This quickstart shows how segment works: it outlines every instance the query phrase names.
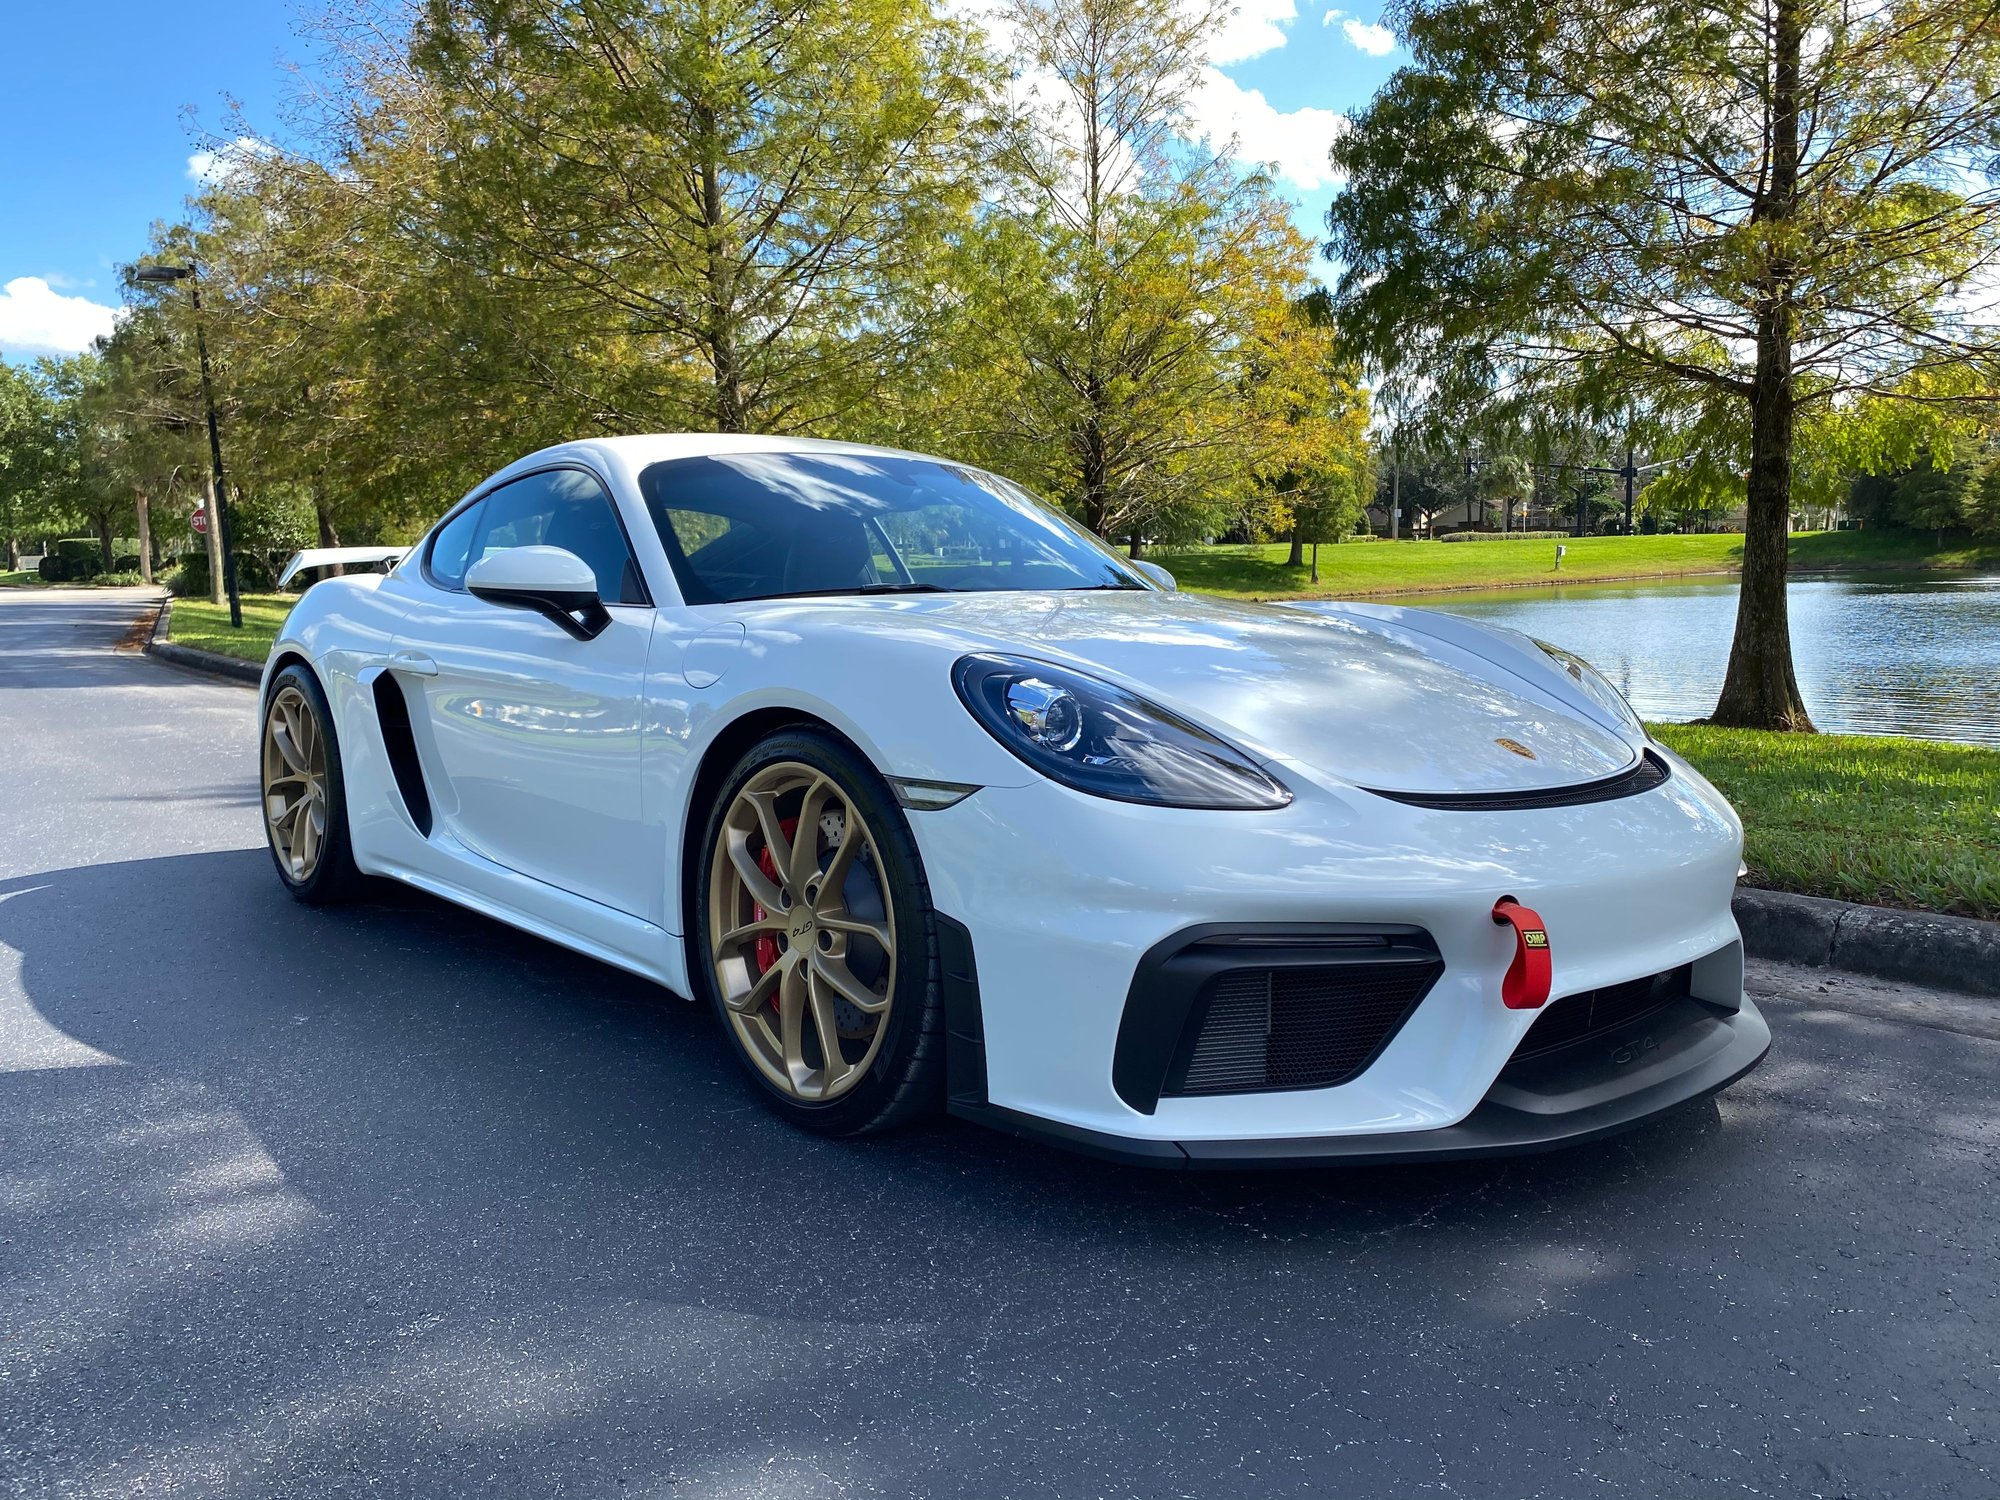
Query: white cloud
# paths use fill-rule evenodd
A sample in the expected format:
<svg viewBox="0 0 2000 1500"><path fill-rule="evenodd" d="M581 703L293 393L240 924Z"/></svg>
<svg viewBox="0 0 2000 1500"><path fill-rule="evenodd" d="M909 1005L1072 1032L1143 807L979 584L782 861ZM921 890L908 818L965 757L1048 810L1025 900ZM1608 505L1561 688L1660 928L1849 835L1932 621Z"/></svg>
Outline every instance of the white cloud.
<svg viewBox="0 0 2000 1500"><path fill-rule="evenodd" d="M25 354L73 354L88 348L96 338L110 334L119 315L119 309L94 303L84 297L61 295L41 277L18 277L0 287L0 351Z"/></svg>
<svg viewBox="0 0 2000 1500"><path fill-rule="evenodd" d="M1213 39L1210 61L1225 65L1244 61L1283 47L1289 38L1285 26L1297 18L1296 0L1243 0Z"/></svg>
<svg viewBox="0 0 2000 1500"><path fill-rule="evenodd" d="M187 176L202 189L223 184L240 171L250 157L272 155L276 149L271 144L245 134L226 144L192 153L187 160Z"/></svg>
<svg viewBox="0 0 2000 1500"><path fill-rule="evenodd" d="M1384 57L1396 49L1397 41L1394 32L1389 28L1378 23L1366 22L1347 15L1340 9L1331 9L1324 15L1324 24L1331 26L1338 23L1350 44L1369 56Z"/></svg>
<svg viewBox="0 0 2000 1500"><path fill-rule="evenodd" d="M1213 67L1206 68L1193 107L1194 124L1200 134L1218 147L1233 137L1238 141L1237 155L1247 161L1274 163L1278 175L1297 188L1311 191L1334 183L1335 177L1328 160L1331 145L1346 123L1343 116L1326 108L1306 107L1289 112L1276 109L1259 90L1245 89Z"/></svg>

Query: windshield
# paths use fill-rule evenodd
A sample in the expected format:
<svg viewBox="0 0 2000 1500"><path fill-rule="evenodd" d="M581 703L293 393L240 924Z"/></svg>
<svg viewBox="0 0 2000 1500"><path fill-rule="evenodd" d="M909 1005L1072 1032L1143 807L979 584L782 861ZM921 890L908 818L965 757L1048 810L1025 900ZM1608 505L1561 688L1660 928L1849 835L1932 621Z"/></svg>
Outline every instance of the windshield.
<svg viewBox="0 0 2000 1500"><path fill-rule="evenodd" d="M938 460L888 455L766 451L721 454L662 461L641 472L640 487L687 603L696 604L820 594L1148 588L1107 548L1018 486L988 473Z"/></svg>

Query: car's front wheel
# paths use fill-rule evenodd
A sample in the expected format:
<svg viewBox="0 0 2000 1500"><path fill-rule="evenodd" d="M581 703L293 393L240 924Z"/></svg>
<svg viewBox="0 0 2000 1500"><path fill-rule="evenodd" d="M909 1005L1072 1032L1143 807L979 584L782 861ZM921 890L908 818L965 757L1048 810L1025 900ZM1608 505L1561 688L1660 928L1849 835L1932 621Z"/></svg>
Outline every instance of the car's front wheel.
<svg viewBox="0 0 2000 1500"><path fill-rule="evenodd" d="M262 803L268 843L279 874L292 896L308 904L323 904L353 896L362 884L349 843L341 758L330 707L315 676L296 663L276 675L267 696L260 756Z"/></svg>
<svg viewBox="0 0 2000 1500"><path fill-rule="evenodd" d="M927 1110L942 1096L942 1011L937 996L934 928L919 856L901 810L878 775L847 746L828 735L798 730L774 735L753 748L733 768L708 816L694 915L694 966L735 1050L769 1102L788 1120L825 1134L848 1135L886 1128Z"/></svg>

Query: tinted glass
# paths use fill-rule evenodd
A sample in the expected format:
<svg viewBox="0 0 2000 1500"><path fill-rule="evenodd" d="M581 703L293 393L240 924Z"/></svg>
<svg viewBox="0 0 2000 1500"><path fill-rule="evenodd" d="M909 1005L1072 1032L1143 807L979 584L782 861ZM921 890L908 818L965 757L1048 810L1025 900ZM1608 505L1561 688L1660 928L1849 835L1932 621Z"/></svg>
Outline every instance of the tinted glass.
<svg viewBox="0 0 2000 1500"><path fill-rule="evenodd" d="M482 505L476 502L462 511L439 530L433 538L428 557L428 571L433 581L446 588L462 589L464 575L469 563L471 542L479 522Z"/></svg>
<svg viewBox="0 0 2000 1500"><path fill-rule="evenodd" d="M600 598L607 603L643 604L648 600L610 498L594 478L576 469L556 469L522 478L494 489L480 505L439 532L432 551L431 570L436 582L459 588L467 568L488 554L517 546L548 545L570 551L589 565L595 575ZM453 538L456 574L447 571L446 539L468 519L474 520L463 540Z"/></svg>
<svg viewBox="0 0 2000 1500"><path fill-rule="evenodd" d="M930 459L864 454L754 452L661 461L641 474L642 492L688 603L706 603L812 594L907 590L962 592L1010 590L1139 589L1147 587L1099 542L1014 484L981 471Z"/></svg>

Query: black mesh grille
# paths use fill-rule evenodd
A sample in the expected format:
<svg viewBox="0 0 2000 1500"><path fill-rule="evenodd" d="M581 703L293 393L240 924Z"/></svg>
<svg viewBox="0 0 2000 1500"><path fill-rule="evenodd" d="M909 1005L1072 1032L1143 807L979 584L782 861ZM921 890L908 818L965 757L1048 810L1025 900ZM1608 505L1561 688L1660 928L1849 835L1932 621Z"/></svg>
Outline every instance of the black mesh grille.
<svg viewBox="0 0 2000 1500"><path fill-rule="evenodd" d="M1612 777L1565 787L1505 792L1455 793L1424 793L1368 788L1373 794L1409 805L1440 810L1477 811L1527 810L1587 804L1637 795L1663 785L1670 777L1671 769L1665 760L1650 749L1643 752L1639 764Z"/></svg>
<svg viewBox="0 0 2000 1500"><path fill-rule="evenodd" d="M1229 969L1209 982L1205 1011L1197 1005L1195 1032L1183 1067L1170 1076L1162 1093L1185 1096L1327 1087L1348 1081L1374 1060L1442 970L1442 963Z"/></svg>
<svg viewBox="0 0 2000 1500"><path fill-rule="evenodd" d="M1516 1060L1544 1053L1633 1021L1690 992L1691 965L1674 970L1565 997L1548 1005L1540 1014L1513 1055Z"/></svg>

